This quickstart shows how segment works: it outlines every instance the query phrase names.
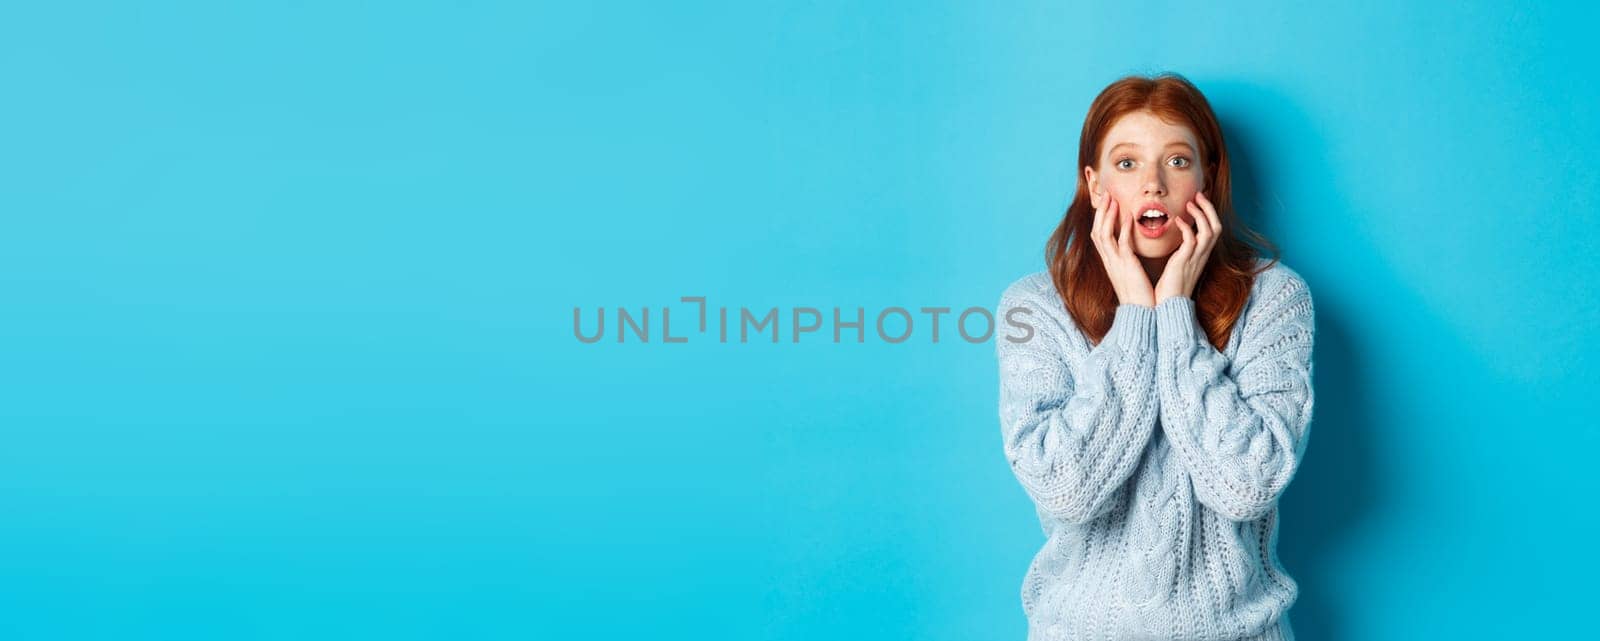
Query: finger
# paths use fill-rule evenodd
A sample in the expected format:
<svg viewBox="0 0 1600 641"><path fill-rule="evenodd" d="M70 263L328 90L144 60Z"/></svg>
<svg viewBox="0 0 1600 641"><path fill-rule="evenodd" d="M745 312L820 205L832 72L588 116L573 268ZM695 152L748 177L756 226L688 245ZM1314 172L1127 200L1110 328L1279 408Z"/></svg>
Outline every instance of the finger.
<svg viewBox="0 0 1600 641"><path fill-rule="evenodd" d="M1186 204L1186 209L1190 214L1194 216L1195 226L1195 232L1200 243L1204 243L1210 236L1209 221L1207 216L1200 206L1194 202L1190 202Z"/></svg>
<svg viewBox="0 0 1600 641"><path fill-rule="evenodd" d="M1095 236L1098 232L1101 219L1101 208L1094 205L1091 198L1092 215L1091 213L1091 229L1090 231L1091 237Z"/></svg>
<svg viewBox="0 0 1600 641"><path fill-rule="evenodd" d="M1210 198L1205 198L1205 192L1196 192L1195 197L1195 205L1199 206L1194 221L1205 223L1205 233L1200 234L1200 242L1210 241L1222 227L1216 218L1216 206L1212 205Z"/></svg>
<svg viewBox="0 0 1600 641"><path fill-rule="evenodd" d="M1213 203L1205 196L1204 192L1198 192L1198 200L1214 232L1220 231L1221 227L1220 218Z"/></svg>
<svg viewBox="0 0 1600 641"><path fill-rule="evenodd" d="M1208 216L1208 228L1203 251L1208 253L1211 247L1214 247L1221 235L1221 225L1214 213Z"/></svg>
<svg viewBox="0 0 1600 641"><path fill-rule="evenodd" d="M1101 227L1101 236L1102 240L1106 245L1106 251L1110 253L1115 253L1118 249L1115 244L1115 231L1119 207L1116 201L1108 196L1108 199Z"/></svg>
<svg viewBox="0 0 1600 641"><path fill-rule="evenodd" d="M1201 205L1206 213L1209 226L1209 230L1205 252L1209 254L1210 248L1215 246L1223 232L1220 216L1217 211L1214 205L1208 199Z"/></svg>
<svg viewBox="0 0 1600 641"><path fill-rule="evenodd" d="M1178 217L1176 221L1178 224L1183 237L1182 243L1177 251L1185 257L1189 256L1194 242L1195 234L1190 226L1182 217Z"/></svg>
<svg viewBox="0 0 1600 641"><path fill-rule="evenodd" d="M1215 235L1219 235L1223 232L1222 224L1220 220L1220 215L1217 211L1214 206L1210 206L1208 201L1207 213L1209 214L1213 229Z"/></svg>
<svg viewBox="0 0 1600 641"><path fill-rule="evenodd" d="M1105 208L1096 206L1094 209L1094 216L1091 231L1091 238L1098 244L1100 241L1104 226L1105 214Z"/></svg>
<svg viewBox="0 0 1600 641"><path fill-rule="evenodd" d="M1123 217L1125 219L1120 226L1119 243L1119 251L1131 251L1131 246L1130 239L1134 216L1130 214Z"/></svg>

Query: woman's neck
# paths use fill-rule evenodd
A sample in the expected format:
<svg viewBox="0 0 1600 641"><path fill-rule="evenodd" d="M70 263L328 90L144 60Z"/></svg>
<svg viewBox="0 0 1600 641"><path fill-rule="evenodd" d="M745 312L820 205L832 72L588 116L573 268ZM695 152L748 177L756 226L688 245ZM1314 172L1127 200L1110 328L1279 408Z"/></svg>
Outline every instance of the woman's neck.
<svg viewBox="0 0 1600 641"><path fill-rule="evenodd" d="M1140 256L1140 260L1153 287L1157 283L1158 283L1169 257L1151 258Z"/></svg>

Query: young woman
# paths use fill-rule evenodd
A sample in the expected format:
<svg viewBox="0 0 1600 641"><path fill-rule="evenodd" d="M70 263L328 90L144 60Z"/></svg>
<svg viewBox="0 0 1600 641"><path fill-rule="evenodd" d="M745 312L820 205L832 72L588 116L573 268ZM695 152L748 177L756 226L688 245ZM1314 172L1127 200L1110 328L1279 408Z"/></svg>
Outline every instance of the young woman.
<svg viewBox="0 0 1600 641"><path fill-rule="evenodd" d="M1045 250L1047 269L1017 279L1001 296L1000 314L1024 331L996 339L1000 376L1000 415L1005 456L1035 507L1047 540L1026 571L1021 594L1031 639L1293 640L1287 614L1299 590L1277 560L1277 503L1304 454L1312 411L1313 306L1307 285L1297 273L1275 260L1265 260L1243 238L1277 250L1235 218L1230 203L1229 162L1220 126L1203 94L1180 75L1118 79L1094 99L1081 132L1076 194Z"/></svg>

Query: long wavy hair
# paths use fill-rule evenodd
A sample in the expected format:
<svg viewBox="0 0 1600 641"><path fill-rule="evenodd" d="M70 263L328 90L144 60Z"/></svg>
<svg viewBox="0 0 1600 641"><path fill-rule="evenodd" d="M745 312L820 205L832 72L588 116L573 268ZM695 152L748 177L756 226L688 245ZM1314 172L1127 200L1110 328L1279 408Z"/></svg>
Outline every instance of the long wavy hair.
<svg viewBox="0 0 1600 641"><path fill-rule="evenodd" d="M1144 109L1171 123L1186 125L1196 136L1207 186L1205 193L1214 205L1223 227L1198 281L1193 294L1197 315L1210 343L1221 352L1248 299L1256 276L1278 262L1278 250L1268 239L1237 220L1232 204L1229 161L1221 127L1207 100L1193 84L1177 73L1164 73L1153 76L1128 76L1111 83L1092 101L1080 137L1076 192L1062 220L1046 244L1045 257L1053 282L1071 317L1094 344L1098 344L1111 327L1119 301L1094 243L1089 240L1095 214L1083 168L1096 167L1106 133L1120 117ZM1258 246L1274 255L1270 263L1257 266L1262 253Z"/></svg>

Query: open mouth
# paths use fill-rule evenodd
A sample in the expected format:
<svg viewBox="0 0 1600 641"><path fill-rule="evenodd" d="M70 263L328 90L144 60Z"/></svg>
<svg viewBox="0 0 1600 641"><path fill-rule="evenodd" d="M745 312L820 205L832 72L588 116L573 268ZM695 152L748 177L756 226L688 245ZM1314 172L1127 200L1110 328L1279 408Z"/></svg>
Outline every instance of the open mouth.
<svg viewBox="0 0 1600 641"><path fill-rule="evenodd" d="M1162 229L1170 220L1169 216L1163 212L1153 209L1142 212L1139 217L1138 224L1146 229L1154 231Z"/></svg>

